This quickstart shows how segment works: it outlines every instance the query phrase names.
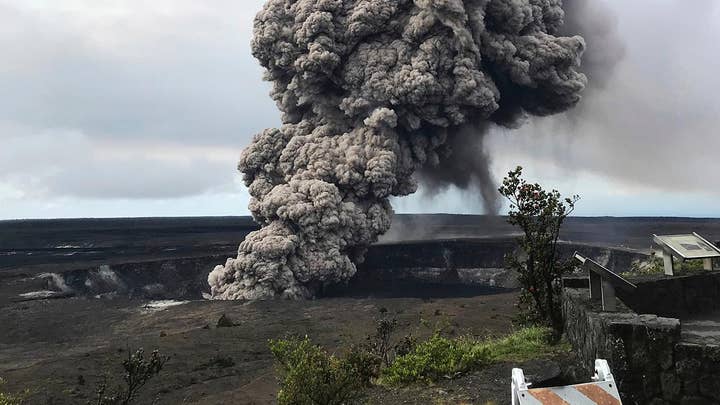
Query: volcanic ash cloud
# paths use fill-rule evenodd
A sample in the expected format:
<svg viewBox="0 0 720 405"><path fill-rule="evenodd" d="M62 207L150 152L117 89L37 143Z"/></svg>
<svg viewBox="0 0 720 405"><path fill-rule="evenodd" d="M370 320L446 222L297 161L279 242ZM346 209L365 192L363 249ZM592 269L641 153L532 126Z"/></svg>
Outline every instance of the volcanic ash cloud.
<svg viewBox="0 0 720 405"><path fill-rule="evenodd" d="M512 126L527 115L548 115L566 110L578 102L587 80L578 68L584 47L583 38L557 36L564 17L561 0L270 0L256 17L252 53L266 69L266 79L273 83L272 95L283 114L283 126L262 131L244 151L238 166L252 197L249 207L261 229L248 235L240 245L237 257L214 269L208 277L214 299L304 298L312 296L321 286L347 280L357 271L354 264L362 260L367 247L390 227L392 210L388 197L408 195L416 190L415 171L444 170L442 162L454 157L448 145L459 146L456 140L482 136L489 123Z"/></svg>

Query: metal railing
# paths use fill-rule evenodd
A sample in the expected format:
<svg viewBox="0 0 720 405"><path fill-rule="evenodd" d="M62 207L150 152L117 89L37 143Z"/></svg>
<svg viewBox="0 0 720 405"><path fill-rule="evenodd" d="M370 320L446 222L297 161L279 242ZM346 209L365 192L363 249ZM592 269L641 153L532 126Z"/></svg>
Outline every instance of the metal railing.
<svg viewBox="0 0 720 405"><path fill-rule="evenodd" d="M602 309L605 311L615 311L617 301L615 291L616 288L632 291L636 289L637 287L619 275L613 272L591 259L584 257L577 252L573 253L575 259L588 273L591 299L600 299L602 303Z"/></svg>

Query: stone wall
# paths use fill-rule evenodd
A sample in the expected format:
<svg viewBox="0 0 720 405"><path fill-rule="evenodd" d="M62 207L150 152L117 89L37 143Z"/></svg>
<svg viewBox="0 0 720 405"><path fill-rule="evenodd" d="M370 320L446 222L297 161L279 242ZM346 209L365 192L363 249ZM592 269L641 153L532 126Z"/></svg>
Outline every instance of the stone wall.
<svg viewBox="0 0 720 405"><path fill-rule="evenodd" d="M720 271L703 271L669 277L663 275L644 280L631 280L637 285L637 289L630 293L618 291L618 296L629 306L639 313L653 313L662 316L681 317L720 309L720 301L716 298L720 296Z"/></svg>
<svg viewBox="0 0 720 405"><path fill-rule="evenodd" d="M566 321L566 335L584 366L592 367L595 358L603 358L608 360L625 404L709 404L720 403L720 348L681 342L680 323L678 319L661 317L654 315L639 315L620 302L617 312L602 312L598 303L589 301L589 290L565 288L564 293L563 309ZM588 374L593 371L588 367Z"/></svg>
<svg viewBox="0 0 720 405"><path fill-rule="evenodd" d="M720 404L720 347L711 345L701 345L689 343L682 343L675 346L675 376L676 380L672 382L675 386L675 398L681 398L680 404Z"/></svg>

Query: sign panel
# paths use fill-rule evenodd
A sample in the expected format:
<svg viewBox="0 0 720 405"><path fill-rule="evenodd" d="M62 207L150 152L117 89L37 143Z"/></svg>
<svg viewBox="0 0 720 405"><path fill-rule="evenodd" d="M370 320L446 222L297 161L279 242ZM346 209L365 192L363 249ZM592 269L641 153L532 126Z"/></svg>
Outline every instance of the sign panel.
<svg viewBox="0 0 720 405"><path fill-rule="evenodd" d="M677 235L654 235L654 241L663 247L671 250L673 254L683 259L699 259L720 257L720 251L709 242L696 233L691 234Z"/></svg>
<svg viewBox="0 0 720 405"><path fill-rule="evenodd" d="M579 253L575 252L574 256L576 260L582 264L585 269L601 276L605 280L620 288L628 290L632 290L636 288L635 285L616 273L608 269L591 259L583 257Z"/></svg>

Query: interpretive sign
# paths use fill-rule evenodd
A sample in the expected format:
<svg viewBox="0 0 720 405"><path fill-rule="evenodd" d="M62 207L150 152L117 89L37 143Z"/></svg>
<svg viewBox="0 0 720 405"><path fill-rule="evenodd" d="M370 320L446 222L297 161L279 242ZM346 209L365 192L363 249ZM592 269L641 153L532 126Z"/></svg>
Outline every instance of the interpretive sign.
<svg viewBox="0 0 720 405"><path fill-rule="evenodd" d="M709 270L713 269L712 258L720 258L720 250L715 246L697 233L692 234L670 235L653 235L653 241L663 249L664 271L666 275L674 275L674 266L673 259L680 261L700 259L704 261L704 269Z"/></svg>

